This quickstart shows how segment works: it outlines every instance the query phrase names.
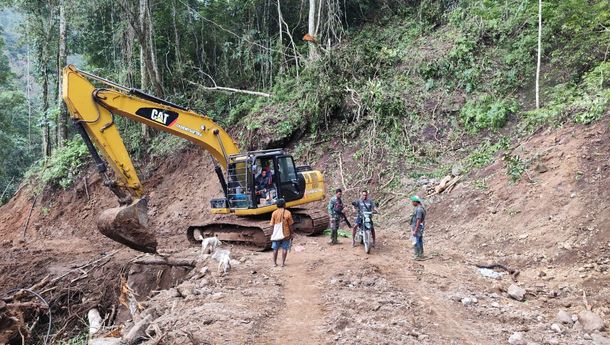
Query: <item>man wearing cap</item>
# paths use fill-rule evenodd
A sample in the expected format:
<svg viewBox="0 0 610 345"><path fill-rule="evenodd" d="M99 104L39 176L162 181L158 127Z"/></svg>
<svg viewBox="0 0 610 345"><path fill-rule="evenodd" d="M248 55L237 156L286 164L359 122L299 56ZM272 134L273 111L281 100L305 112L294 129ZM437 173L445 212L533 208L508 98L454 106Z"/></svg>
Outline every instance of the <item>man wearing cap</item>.
<svg viewBox="0 0 610 345"><path fill-rule="evenodd" d="M414 246L414 260L422 260L424 251L423 248L423 235L425 224L426 211L422 205L422 200L417 196L415 195L410 197L410 199L414 208L413 213L411 216L411 234L413 238Z"/></svg>

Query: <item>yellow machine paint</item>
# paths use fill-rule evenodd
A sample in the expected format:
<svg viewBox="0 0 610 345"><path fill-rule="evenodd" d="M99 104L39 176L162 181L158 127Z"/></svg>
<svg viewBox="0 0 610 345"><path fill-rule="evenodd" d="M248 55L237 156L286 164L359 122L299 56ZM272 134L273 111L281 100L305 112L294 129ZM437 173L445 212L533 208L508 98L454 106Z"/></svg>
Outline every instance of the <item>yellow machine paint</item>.
<svg viewBox="0 0 610 345"><path fill-rule="evenodd" d="M194 143L209 152L216 164L227 172L229 160L241 162L233 165L233 174L249 173L249 159L258 155L271 154L266 151L240 152L236 143L225 130L209 118L196 113L188 109L154 97L134 89L130 89L100 77L79 70L72 64L63 69L62 95L70 114L86 143L89 139L95 146L87 144L95 159L97 154L95 148L100 151L105 161L114 172L114 180L105 173L104 162L97 158L98 167L105 178L105 183L118 196L120 205L139 205L128 211L117 213L131 215L140 213L141 219L146 219L141 213L147 211L140 200L144 195L142 185L114 121L115 114L185 139ZM286 202L288 207L293 207L324 199L324 180L320 171L301 171L299 177L304 180L304 192L300 198ZM114 218L104 220L104 234L135 249L151 252L156 243L148 245L146 251L139 245L131 243L138 240L133 238L123 238L120 231L140 231L143 238L146 233L144 221L129 224L134 229L129 229L127 218L122 224L114 224ZM277 208L275 204L258 206L251 203L249 207L232 207L227 199L224 206L212 207L212 213L217 214L244 216L254 216L268 214ZM291 157L278 150L278 157ZM223 185L225 195L228 195L226 181ZM97 82L105 87L99 88L92 83ZM110 213L116 218L117 211Z"/></svg>

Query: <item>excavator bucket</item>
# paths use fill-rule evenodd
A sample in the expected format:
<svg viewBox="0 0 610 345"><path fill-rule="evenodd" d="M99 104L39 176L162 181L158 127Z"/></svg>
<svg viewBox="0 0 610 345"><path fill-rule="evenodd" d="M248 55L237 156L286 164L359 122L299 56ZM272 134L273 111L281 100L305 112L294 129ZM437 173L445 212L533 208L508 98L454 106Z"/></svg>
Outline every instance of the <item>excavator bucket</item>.
<svg viewBox="0 0 610 345"><path fill-rule="evenodd" d="M157 253L157 243L155 235L148 228L147 201L146 197L135 201L129 205L105 210L98 218L97 225L100 232L111 239L139 251L149 253Z"/></svg>

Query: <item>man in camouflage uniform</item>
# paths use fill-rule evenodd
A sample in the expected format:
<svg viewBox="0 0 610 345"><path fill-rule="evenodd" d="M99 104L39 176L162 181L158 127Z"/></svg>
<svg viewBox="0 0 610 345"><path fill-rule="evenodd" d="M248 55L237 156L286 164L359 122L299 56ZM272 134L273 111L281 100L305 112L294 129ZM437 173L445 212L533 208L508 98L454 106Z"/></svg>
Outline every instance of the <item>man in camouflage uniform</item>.
<svg viewBox="0 0 610 345"><path fill-rule="evenodd" d="M342 200L342 189L335 189L335 195L330 200L328 206L328 211L330 218L330 226L331 232L329 244L338 244L338 232L340 221L342 217L343 208L344 208Z"/></svg>

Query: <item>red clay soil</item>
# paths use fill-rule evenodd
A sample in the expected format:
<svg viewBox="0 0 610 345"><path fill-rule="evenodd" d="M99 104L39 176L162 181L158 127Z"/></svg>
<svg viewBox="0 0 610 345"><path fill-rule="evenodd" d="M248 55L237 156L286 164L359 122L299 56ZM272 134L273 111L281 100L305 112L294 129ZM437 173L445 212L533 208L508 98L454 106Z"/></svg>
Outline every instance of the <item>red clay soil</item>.
<svg viewBox="0 0 610 345"><path fill-rule="evenodd" d="M203 278L192 276L174 290L159 293L143 306L157 311L155 323L163 334L159 344L188 343L190 338L215 344L280 343L290 340L303 343L502 344L515 332L521 332L528 341L543 344L592 344L589 337L607 337L607 333L584 332L576 326L559 324L560 332L551 329L558 311L565 310L571 315L584 310L583 291L592 310L610 325L610 220L609 169L610 143L606 120L591 126L578 126L538 133L511 150L530 166L520 181L513 183L507 178L505 164L500 155L492 165L467 176L452 192L429 198L425 246L429 261L411 262L409 243L405 230L410 207L406 199L392 199L377 220L378 244L371 255L365 255L360 247L352 248L347 238L338 246L327 246L325 237L298 237L285 269L271 268L269 253L254 253L230 245L232 259L239 260L227 275L217 272L215 263L199 258L199 249L186 243L184 232L189 224L205 221L209 214L209 199L218 196L220 191L207 154L193 147L165 159L144 184L150 195L149 218L158 236L160 251L200 260L197 269L207 265L211 272ZM30 287L47 275L55 276L122 247L97 233L94 221L103 209L116 206L115 197L101 185L99 178L90 170L86 195L82 178L69 190L45 194L36 200L24 243L19 240L33 201L27 186L0 210L0 237L3 245L0 286L3 291L17 287ZM79 281L91 285L81 290L102 301L117 291L119 270L138 253L127 248L115 253L108 264ZM474 264L498 263L520 272L515 282L507 274L495 280L482 276ZM320 153L318 162L307 162L324 171L330 185L340 186L342 178L337 163ZM513 301L505 292L512 283L526 289L526 302ZM348 157L342 163L346 179L360 174ZM105 285L109 288L95 295L95 286ZM348 201L358 190L350 190Z"/></svg>

